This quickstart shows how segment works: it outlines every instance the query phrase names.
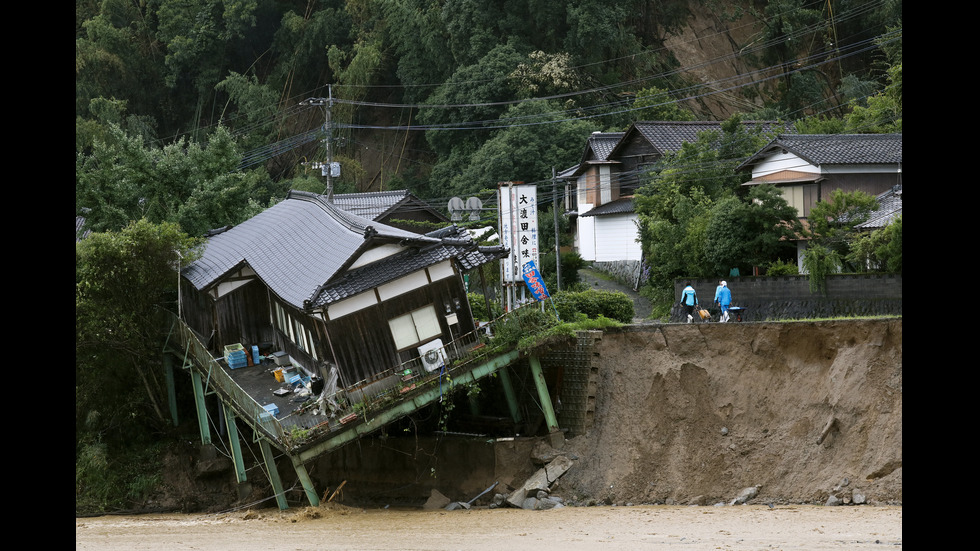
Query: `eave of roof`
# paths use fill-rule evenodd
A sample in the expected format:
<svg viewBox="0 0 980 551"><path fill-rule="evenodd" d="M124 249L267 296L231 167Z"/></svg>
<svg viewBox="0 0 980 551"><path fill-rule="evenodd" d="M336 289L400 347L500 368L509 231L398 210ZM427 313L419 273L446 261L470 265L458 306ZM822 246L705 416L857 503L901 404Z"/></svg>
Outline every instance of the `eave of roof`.
<svg viewBox="0 0 980 551"><path fill-rule="evenodd" d="M771 184L775 185L784 184L807 183L815 183L825 178L819 174L788 170L783 170L758 177L743 183L742 185L748 185Z"/></svg>
<svg viewBox="0 0 980 551"><path fill-rule="evenodd" d="M507 256L509 250L502 246L488 247L479 247L473 242L456 242L447 239L446 242L419 250L406 251L359 269L346 273L340 278L324 286L318 290L315 296L304 305L307 309L316 310L338 301L351 297L389 282L409 273L415 272L444 261L454 259L462 270L466 271Z"/></svg>

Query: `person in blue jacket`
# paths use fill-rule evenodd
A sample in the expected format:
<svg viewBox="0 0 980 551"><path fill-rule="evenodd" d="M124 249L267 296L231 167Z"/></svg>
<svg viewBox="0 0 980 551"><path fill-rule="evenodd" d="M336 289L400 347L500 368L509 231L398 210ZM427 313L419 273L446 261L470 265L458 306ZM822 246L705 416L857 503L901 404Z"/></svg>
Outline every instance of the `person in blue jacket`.
<svg viewBox="0 0 980 551"><path fill-rule="evenodd" d="M696 293L690 282L686 282L685 287L682 292L681 301L681 305L683 308L687 318L687 323L691 323L693 320L694 307L698 305L698 301Z"/></svg>
<svg viewBox="0 0 980 551"><path fill-rule="evenodd" d="M720 322L724 323L729 320L729 307L731 303L731 292L727 285L726 281L721 281L716 291L715 298L715 303L719 305L721 310Z"/></svg>

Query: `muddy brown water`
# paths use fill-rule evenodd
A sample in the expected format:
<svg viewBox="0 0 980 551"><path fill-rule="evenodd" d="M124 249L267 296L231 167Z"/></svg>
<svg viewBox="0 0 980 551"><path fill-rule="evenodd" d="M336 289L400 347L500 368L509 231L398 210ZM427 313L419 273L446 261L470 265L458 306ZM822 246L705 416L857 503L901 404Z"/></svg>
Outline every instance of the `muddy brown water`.
<svg viewBox="0 0 980 551"><path fill-rule="evenodd" d="M76 519L76 550L122 551L206 549L210 551L295 550L376 550L381 551L499 549L623 550L646 549L877 549L902 549L902 506L875 506L747 505L742 506L697 506L567 507L543 511L509 509L433 510L358 509L345 507L250 511L216 515L176 515L108 516Z"/></svg>

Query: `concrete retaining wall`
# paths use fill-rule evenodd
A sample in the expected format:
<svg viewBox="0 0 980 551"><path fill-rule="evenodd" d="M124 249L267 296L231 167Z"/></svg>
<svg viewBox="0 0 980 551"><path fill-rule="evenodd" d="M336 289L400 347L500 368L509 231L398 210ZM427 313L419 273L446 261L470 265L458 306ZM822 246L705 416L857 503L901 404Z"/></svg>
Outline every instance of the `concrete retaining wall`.
<svg viewBox="0 0 980 551"><path fill-rule="evenodd" d="M623 261L592 262L590 267L608 274L621 283L635 290L642 268L640 260L625 260Z"/></svg>
<svg viewBox="0 0 980 551"><path fill-rule="evenodd" d="M746 308L742 321L758 321L782 319L806 319L845 316L902 315L902 277L898 275L863 274L830 275L827 280L826 293L822 295L811 293L807 276L767 276L739 277L726 279L732 294L732 305ZM690 281L695 289L702 306L707 306L713 320L717 320L718 308L713 304L714 294L719 280L695 279ZM671 312L671 321L682 321L681 309L678 304L686 280L677 280L675 284L675 304Z"/></svg>

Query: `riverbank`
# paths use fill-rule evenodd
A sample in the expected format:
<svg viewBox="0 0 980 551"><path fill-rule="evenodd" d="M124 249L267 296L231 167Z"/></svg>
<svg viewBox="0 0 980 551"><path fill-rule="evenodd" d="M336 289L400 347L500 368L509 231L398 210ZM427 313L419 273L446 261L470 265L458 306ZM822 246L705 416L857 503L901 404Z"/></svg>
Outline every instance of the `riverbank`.
<svg viewBox="0 0 980 551"><path fill-rule="evenodd" d="M656 549L682 547L686 549L751 549L864 550L902 547L902 507L757 506L689 507L668 506L602 507L568 507L539 512L513 509L433 510L362 509L330 505L315 508L245 511L222 515L151 515L76 519L76 551L167 551L197 549L213 551L255 551L272 549L367 550L383 551L485 549L560 549L570 551Z"/></svg>

